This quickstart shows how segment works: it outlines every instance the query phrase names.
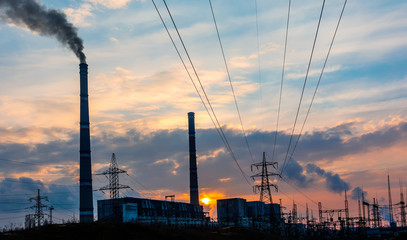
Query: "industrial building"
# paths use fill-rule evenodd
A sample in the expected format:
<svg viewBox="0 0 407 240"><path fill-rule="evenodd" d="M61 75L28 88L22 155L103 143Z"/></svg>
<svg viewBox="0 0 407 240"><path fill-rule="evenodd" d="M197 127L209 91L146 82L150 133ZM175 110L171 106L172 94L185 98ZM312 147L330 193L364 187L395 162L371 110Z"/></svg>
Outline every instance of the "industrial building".
<svg viewBox="0 0 407 240"><path fill-rule="evenodd" d="M170 225L174 224L179 225L205 225L209 223L209 217L206 217L202 206L181 202L146 199L142 198L124 197L126 198L99 200L97 201L98 211L98 221L110 221L148 223L161 223Z"/></svg>
<svg viewBox="0 0 407 240"><path fill-rule="evenodd" d="M281 222L281 212L279 204L265 204L264 202L256 201L252 201L248 202L242 198L231 198L229 199L221 199L217 200L217 210L218 222L220 225L233 226L247 226L262 225L266 225L270 226L270 223L274 223L277 224Z"/></svg>

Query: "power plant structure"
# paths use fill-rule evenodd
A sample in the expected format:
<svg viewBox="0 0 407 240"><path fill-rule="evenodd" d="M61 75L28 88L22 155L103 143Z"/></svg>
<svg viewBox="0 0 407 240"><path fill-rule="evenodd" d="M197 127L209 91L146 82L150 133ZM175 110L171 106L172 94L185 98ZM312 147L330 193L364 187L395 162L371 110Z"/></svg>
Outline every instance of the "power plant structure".
<svg viewBox="0 0 407 240"><path fill-rule="evenodd" d="M190 183L190 203L195 205L199 205L198 179L197 171L196 152L195 126L194 112L189 112L188 115L188 123L189 145L189 161Z"/></svg>
<svg viewBox="0 0 407 240"><path fill-rule="evenodd" d="M120 222L156 223L172 225L207 225L209 222L209 217L206 217L202 206L192 204L188 203L171 201L129 197L124 197L116 200L110 199L98 200L98 221L105 221L112 222L116 219ZM118 217L115 213L115 206L119 206L118 211Z"/></svg>
<svg viewBox="0 0 407 240"><path fill-rule="evenodd" d="M203 210L203 207L199 205L198 182L196 155L195 128L194 113L189 111L188 116L189 157L190 185L190 203L178 202L174 201L174 195L169 196L171 200L156 200L130 197L118 198L118 190L124 186L119 184L118 174L126 172L118 168L116 160L113 153L111 167L101 174L109 175L110 182L108 187L102 189L111 191L111 199L97 200L98 210L98 221L119 222L158 223L172 225L209 225L210 219Z"/></svg>
<svg viewBox="0 0 407 240"><path fill-rule="evenodd" d="M92 182L91 159L90 133L89 118L88 88L88 65L85 63L79 63L80 73L80 151L79 149L80 157L80 203L79 207L80 215L80 223L93 222L93 195Z"/></svg>
<svg viewBox="0 0 407 240"><path fill-rule="evenodd" d="M259 229L270 229L276 223L280 223L281 219L281 209L279 204L267 204L261 201L248 201L242 198L231 198L227 199L217 199L217 212L218 224L222 226L241 226L254 228Z"/></svg>
<svg viewBox="0 0 407 240"><path fill-rule="evenodd" d="M390 191L390 179L388 175L389 204L387 207L390 219L388 228L383 228L383 209L387 206L380 206L377 199L373 197L373 203L369 203L365 198L363 192L359 201L359 217L350 217L349 204L346 189L344 199L344 207L333 209L323 208L322 203L318 202L318 209L315 218L311 208L311 215L307 203L305 218L298 212L297 203L293 200L292 209L287 211L280 198L280 204L273 203L271 195L271 186L277 191L277 187L269 177L280 175L268 170L268 166L277 171L277 162L267 162L264 151L262 162L252 164L252 171L257 172L252 178L262 180L254 187L260 195L260 201L248 201L242 198L233 198L217 199L216 205L217 221L212 221L199 202L198 176L197 167L195 128L195 116L194 112L188 112L188 118L190 203L174 201L175 195L166 196L165 200L159 200L131 197L118 198L118 190L128 186L120 185L118 174L126 171L119 169L113 153L110 168L101 174L109 175L110 184L102 189L111 191L111 199L97 200L98 212L98 221L107 222L123 222L156 223L170 225L195 226L225 226L246 227L266 231L271 231L282 236L299 236L317 237L323 234L329 234L333 236L353 236L358 233L368 237L391 236L395 229L401 233L407 231L404 196L400 185L400 202L392 205ZM393 214L390 206L400 208L400 220L397 227L393 219Z"/></svg>

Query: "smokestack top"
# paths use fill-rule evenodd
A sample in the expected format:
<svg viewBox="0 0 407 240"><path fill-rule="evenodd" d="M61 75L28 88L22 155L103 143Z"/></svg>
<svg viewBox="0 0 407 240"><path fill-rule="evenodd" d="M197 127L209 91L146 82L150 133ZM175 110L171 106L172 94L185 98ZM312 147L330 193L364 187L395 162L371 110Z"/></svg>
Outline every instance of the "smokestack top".
<svg viewBox="0 0 407 240"><path fill-rule="evenodd" d="M188 124L189 134L193 134L194 138L195 136L195 127L194 112L189 112L188 115Z"/></svg>

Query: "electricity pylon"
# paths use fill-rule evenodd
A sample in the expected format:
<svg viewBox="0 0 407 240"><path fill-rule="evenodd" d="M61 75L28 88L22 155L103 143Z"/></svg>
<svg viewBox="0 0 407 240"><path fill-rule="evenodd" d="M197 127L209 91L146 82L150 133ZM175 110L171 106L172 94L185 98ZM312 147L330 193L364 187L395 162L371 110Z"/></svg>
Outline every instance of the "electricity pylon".
<svg viewBox="0 0 407 240"><path fill-rule="evenodd" d="M109 190L110 192L110 196L112 207L112 211L113 219L111 220L118 222L121 220L120 212L119 195L119 190L122 189L130 188L129 186L120 184L119 181L119 174L122 173L127 173L127 171L118 168L118 166L115 155L116 154L112 153L112 156L109 169L101 173L95 175L106 175L109 180L109 184L106 186L100 188L99 190L103 192L105 190Z"/></svg>
<svg viewBox="0 0 407 240"><path fill-rule="evenodd" d="M37 196L35 197L30 198L29 201L33 202L33 200L36 204L28 208L34 209L34 214L30 214L26 215L26 224L28 228L30 228L36 226L38 227L43 225L47 223L52 224L52 210L55 209L51 206L50 206L43 204L43 200L48 202L48 197L42 196L40 195L40 191L38 188L37 192ZM50 210L50 214L48 214L44 213L43 209L48 209ZM47 222L45 218L45 214L49 216L49 221Z"/></svg>
<svg viewBox="0 0 407 240"><path fill-rule="evenodd" d="M101 173L95 175L108 175L109 183L107 186L102 187L99 189L100 191L109 190L110 192L110 199L118 199L119 197L119 191L120 189L131 188L128 186L119 184L119 174L122 173L127 173L127 171L118 168L116 158L114 153L112 153L111 163L110 164L109 169L108 169Z"/></svg>
<svg viewBox="0 0 407 240"><path fill-rule="evenodd" d="M276 162L268 162L266 161L265 152L263 152L263 161L260 163L256 163L251 165L251 169L252 173L255 167L257 171L261 166L261 173L258 173L250 177L256 182L256 178L261 178L261 182L260 184L256 184L253 188L254 192L256 193L260 192L260 201L265 203L268 204L273 204L270 187L274 187L276 191L278 191L278 187L277 185L270 182L270 177L273 176L279 176L279 174L268 171L268 166L272 166L275 169L277 169L278 163Z"/></svg>

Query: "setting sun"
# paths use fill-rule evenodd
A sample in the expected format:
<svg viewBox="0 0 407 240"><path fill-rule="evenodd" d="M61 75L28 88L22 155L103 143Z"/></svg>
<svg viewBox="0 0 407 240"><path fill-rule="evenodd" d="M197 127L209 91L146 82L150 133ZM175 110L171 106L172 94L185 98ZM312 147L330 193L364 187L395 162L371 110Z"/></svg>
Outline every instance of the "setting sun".
<svg viewBox="0 0 407 240"><path fill-rule="evenodd" d="M204 198L200 200L206 205L208 205L210 201L210 199L208 198Z"/></svg>

